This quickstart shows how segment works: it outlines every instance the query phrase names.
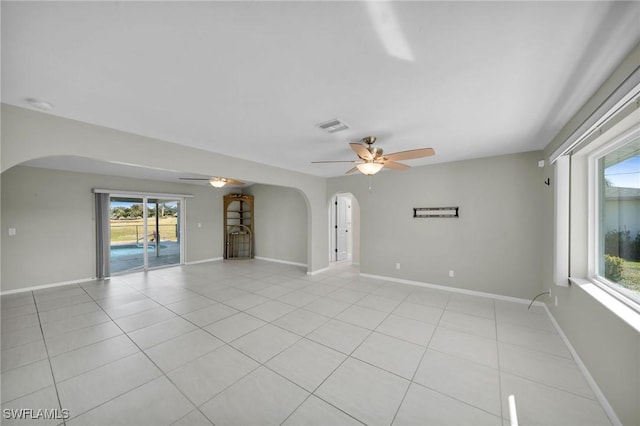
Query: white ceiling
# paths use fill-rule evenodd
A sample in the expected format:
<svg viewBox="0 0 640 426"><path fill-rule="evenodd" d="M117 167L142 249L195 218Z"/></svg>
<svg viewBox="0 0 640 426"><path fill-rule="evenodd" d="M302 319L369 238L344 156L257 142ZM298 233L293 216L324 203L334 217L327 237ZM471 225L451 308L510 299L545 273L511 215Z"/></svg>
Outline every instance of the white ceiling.
<svg viewBox="0 0 640 426"><path fill-rule="evenodd" d="M319 176L338 176L352 166L309 164L315 160L354 160L347 143L370 134L378 136L378 143L387 153L430 146L436 150L435 158L407 161L411 166L543 149L640 40L640 2L144 2L2 2L2 102L29 108L25 98L40 98L55 105L49 113ZM330 135L314 125L338 117L351 126L348 130Z"/></svg>

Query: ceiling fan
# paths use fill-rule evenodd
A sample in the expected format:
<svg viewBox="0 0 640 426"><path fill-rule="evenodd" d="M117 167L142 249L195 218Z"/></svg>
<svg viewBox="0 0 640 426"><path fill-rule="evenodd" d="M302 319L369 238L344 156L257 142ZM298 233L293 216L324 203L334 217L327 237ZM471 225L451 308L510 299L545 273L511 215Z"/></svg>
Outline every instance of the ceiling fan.
<svg viewBox="0 0 640 426"><path fill-rule="evenodd" d="M416 149L383 155L383 149L378 147L372 147L377 139L375 136L368 136L363 138L360 142L353 142L349 144L352 150L356 153L359 158L358 160L328 161L315 161L311 163L356 163L356 166L347 171L345 174L349 174L358 171L366 175L374 175L383 168L395 170L406 170L411 166L396 161L414 159L427 157L435 155L435 151L431 148Z"/></svg>
<svg viewBox="0 0 640 426"><path fill-rule="evenodd" d="M244 183L233 179L221 177L201 178L184 178L182 177L179 179L183 180L206 181L211 185L216 188L221 188L227 185L240 186L244 185Z"/></svg>

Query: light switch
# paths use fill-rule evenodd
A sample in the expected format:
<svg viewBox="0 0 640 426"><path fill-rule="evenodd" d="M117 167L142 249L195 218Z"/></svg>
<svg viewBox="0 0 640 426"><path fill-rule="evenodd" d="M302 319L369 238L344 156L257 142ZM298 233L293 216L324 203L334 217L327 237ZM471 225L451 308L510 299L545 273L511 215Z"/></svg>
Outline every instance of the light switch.
<svg viewBox="0 0 640 426"><path fill-rule="evenodd" d="M15 236L16 234L16 228L8 228L8 235L11 236Z"/></svg>

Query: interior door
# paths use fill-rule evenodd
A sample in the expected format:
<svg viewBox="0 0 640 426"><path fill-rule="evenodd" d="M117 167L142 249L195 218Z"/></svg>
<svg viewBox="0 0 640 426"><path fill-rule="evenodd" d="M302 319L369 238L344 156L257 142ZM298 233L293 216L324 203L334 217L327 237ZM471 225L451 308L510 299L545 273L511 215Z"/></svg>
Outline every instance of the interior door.
<svg viewBox="0 0 640 426"><path fill-rule="evenodd" d="M346 198L338 196L336 202L336 253L336 261L346 260L347 256L347 251L348 223L347 216L348 202Z"/></svg>

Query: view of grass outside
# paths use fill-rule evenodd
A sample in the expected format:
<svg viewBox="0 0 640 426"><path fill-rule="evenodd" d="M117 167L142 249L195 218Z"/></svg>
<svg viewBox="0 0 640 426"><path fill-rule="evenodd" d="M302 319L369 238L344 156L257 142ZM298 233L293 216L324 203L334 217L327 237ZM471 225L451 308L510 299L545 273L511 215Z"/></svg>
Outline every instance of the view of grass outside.
<svg viewBox="0 0 640 426"><path fill-rule="evenodd" d="M600 200L601 224L602 229L604 266L606 278L634 292L637 300L640 300L640 138L636 138L627 144L617 147L599 160L601 170L600 183L601 196Z"/></svg>
<svg viewBox="0 0 640 426"><path fill-rule="evenodd" d="M144 233L144 224L142 219L110 219L111 233L111 244L134 244L138 243L142 244ZM177 218L172 216L168 216L159 218L160 241L172 241L177 242ZM148 219L148 229L149 241L155 241L154 235L155 231L155 217Z"/></svg>
<svg viewBox="0 0 640 426"><path fill-rule="evenodd" d="M622 277L619 283L630 289L635 291L640 292L640 262L637 262L625 260L623 266Z"/></svg>

